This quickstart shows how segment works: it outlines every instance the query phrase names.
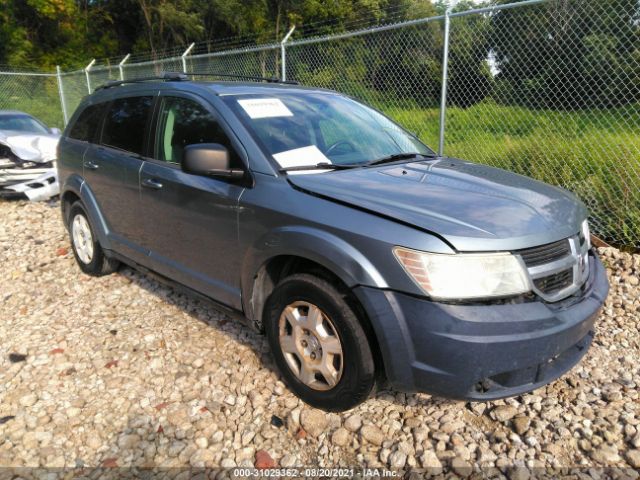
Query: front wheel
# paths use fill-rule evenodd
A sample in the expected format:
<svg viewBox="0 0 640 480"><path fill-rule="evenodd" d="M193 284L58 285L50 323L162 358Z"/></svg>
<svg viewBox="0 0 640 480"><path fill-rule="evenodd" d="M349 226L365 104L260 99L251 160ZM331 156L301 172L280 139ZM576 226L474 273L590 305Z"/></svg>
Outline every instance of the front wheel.
<svg viewBox="0 0 640 480"><path fill-rule="evenodd" d="M327 411L343 411L358 405L369 396L375 383L375 364L367 336L354 311L341 293L333 286L324 280L308 274L297 274L286 278L275 288L265 307L265 329L274 359L289 388L308 404Z"/></svg>

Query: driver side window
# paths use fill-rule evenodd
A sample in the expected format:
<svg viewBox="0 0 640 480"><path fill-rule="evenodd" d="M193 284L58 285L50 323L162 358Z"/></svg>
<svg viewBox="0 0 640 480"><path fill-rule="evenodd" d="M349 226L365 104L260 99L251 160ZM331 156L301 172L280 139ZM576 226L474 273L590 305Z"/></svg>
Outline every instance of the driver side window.
<svg viewBox="0 0 640 480"><path fill-rule="evenodd" d="M195 144L208 143L215 143L223 145L228 149L233 168L241 166L241 162L233 147L229 138L220 126L214 116L209 113L205 108L193 100L177 97L164 97L161 101L158 119L155 152L155 159L174 164L180 164L186 146Z"/></svg>

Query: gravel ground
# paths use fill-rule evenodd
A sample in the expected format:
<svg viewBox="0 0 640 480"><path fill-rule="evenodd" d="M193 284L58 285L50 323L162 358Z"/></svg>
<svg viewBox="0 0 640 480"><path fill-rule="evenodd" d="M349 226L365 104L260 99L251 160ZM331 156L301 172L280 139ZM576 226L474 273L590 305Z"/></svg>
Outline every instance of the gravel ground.
<svg viewBox="0 0 640 480"><path fill-rule="evenodd" d="M472 466L496 466L514 478L528 478L526 468L584 466L640 467L640 318L640 255L629 255L614 249L601 249L613 290L598 322L595 343L581 364L559 380L528 395L502 401L472 404L385 391L345 414L328 414L305 406L278 380L264 338L204 304L186 297L130 269L98 280L81 274L75 263L60 218L58 203L0 202L0 432L0 466L65 467L126 466L205 467L314 465L324 467L358 465L395 468L451 468L462 475Z"/></svg>

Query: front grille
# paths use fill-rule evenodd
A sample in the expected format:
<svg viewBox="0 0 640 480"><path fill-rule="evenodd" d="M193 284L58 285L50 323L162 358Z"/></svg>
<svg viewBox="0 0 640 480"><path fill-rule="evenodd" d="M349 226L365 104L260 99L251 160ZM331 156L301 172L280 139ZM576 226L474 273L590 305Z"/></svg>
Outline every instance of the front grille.
<svg viewBox="0 0 640 480"><path fill-rule="evenodd" d="M571 251L568 239L565 239L552 243L522 250L518 252L521 256L527 267L532 267L549 263L569 255Z"/></svg>
<svg viewBox="0 0 640 480"><path fill-rule="evenodd" d="M535 287L544 294L553 294L569 286L573 283L573 269L569 267L569 269L547 276L534 280Z"/></svg>

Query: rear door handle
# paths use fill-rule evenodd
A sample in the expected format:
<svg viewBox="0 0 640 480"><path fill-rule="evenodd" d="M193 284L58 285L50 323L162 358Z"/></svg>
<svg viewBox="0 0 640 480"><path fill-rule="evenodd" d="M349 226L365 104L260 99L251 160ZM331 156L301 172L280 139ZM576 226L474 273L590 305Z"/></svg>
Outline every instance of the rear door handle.
<svg viewBox="0 0 640 480"><path fill-rule="evenodd" d="M162 188L163 184L153 179L146 179L142 181L142 186L148 188L158 190Z"/></svg>
<svg viewBox="0 0 640 480"><path fill-rule="evenodd" d="M99 165L90 161L85 161L83 164L84 167L90 170L97 170L99 167Z"/></svg>

